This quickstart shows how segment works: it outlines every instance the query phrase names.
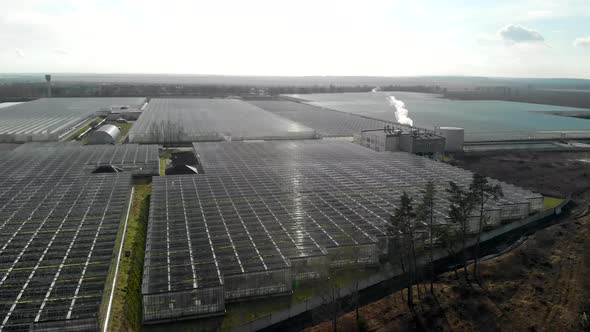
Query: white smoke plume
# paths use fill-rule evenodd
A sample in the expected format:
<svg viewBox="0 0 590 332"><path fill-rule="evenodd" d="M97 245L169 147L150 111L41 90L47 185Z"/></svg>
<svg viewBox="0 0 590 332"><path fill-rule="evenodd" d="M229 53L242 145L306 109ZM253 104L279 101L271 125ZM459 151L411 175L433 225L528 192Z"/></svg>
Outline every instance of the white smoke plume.
<svg viewBox="0 0 590 332"><path fill-rule="evenodd" d="M407 125L412 126L413 126L413 121L408 115L409 111L405 108L405 104L402 100L398 100L393 96L389 96L388 101L391 106L395 108L395 113L396 122Z"/></svg>
<svg viewBox="0 0 590 332"><path fill-rule="evenodd" d="M382 91L380 87L378 86L374 88L371 90L371 92L376 93L376 92L380 92Z"/></svg>

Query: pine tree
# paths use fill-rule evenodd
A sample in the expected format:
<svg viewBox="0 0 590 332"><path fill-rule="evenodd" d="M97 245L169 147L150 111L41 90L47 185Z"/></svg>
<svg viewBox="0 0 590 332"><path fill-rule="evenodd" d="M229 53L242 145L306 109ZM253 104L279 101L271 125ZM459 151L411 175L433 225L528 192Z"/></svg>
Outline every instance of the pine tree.
<svg viewBox="0 0 590 332"><path fill-rule="evenodd" d="M480 247L481 235L488 218L485 214L485 207L489 201L496 201L498 198L503 196L502 188L498 185L493 185L489 184L488 179L480 174L475 173L470 187L470 191L474 201L474 205L479 209L479 218L475 251L474 262L473 275L476 280L479 280L478 275L478 263Z"/></svg>
<svg viewBox="0 0 590 332"><path fill-rule="evenodd" d="M464 274L466 279L468 278L467 265L467 252L466 243L469 230L469 219L475 205L475 201L470 190L465 190L452 181L449 182L450 188L446 190L450 195L449 199L450 203L449 212L449 216L451 220L459 229L459 234L461 242L461 248Z"/></svg>
<svg viewBox="0 0 590 332"><path fill-rule="evenodd" d="M417 219L427 224L428 226L429 253L430 275L430 292L433 293L434 291L433 287L434 275L434 207L434 203L435 189L434 185L432 181L428 181L425 187L424 192L423 198L421 203L417 209Z"/></svg>
<svg viewBox="0 0 590 332"><path fill-rule="evenodd" d="M413 259L413 253L415 249L413 246L414 243L413 238L415 216L412 203L413 199L404 191L400 199L400 206L395 211L390 220L390 225L388 231L390 238L390 242L397 244L390 249L397 249L402 270L405 270L405 266L407 266L408 290L408 295L407 302L409 307L413 307L413 289L415 268L415 263Z"/></svg>

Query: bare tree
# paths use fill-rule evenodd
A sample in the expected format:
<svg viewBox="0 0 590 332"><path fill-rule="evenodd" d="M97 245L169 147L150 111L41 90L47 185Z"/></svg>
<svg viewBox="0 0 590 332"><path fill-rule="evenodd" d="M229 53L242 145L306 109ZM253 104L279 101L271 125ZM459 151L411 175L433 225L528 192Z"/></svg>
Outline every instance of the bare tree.
<svg viewBox="0 0 590 332"><path fill-rule="evenodd" d="M461 243L462 258L464 274L465 278L468 279L467 262L467 252L466 243L469 230L469 220L475 204L471 191L462 188L452 181L449 182L450 188L446 190L450 195L450 199L449 216L452 222L458 227Z"/></svg>
<svg viewBox="0 0 590 332"><path fill-rule="evenodd" d="M446 225L443 227L437 228L437 234L441 247L445 249L448 255L448 257L453 258L458 257L459 249L457 245L458 242L461 237L459 228L454 225ZM454 269L454 273L457 280L459 276L456 269Z"/></svg>
<svg viewBox="0 0 590 332"><path fill-rule="evenodd" d="M428 181L425 187L422 201L417 209L417 220L424 222L428 225L428 231L427 233L428 237L429 257L430 279L430 292L434 293L433 283L434 279L434 208L434 201L435 189L434 185L432 181Z"/></svg>
<svg viewBox="0 0 590 332"><path fill-rule="evenodd" d="M360 298L359 289L359 281L357 280L355 280L354 287L354 295L353 293L354 301L355 312L356 326L358 327L360 326L360 322L359 305L359 296Z"/></svg>
<svg viewBox="0 0 590 332"><path fill-rule="evenodd" d="M407 303L409 307L413 308L413 289L415 270L416 268L414 258L414 242L413 238L414 228L414 222L415 216L412 204L412 198L404 191L400 199L400 206L395 210L394 215L391 216L389 228L390 242L394 244L393 249L397 249L402 271L407 273L407 290L408 294ZM408 271L404 271L406 265Z"/></svg>
<svg viewBox="0 0 590 332"><path fill-rule="evenodd" d="M325 278L321 280L319 284L320 296L325 307L332 323L334 332L338 331L337 330L337 319L340 313L339 292L335 278L329 273Z"/></svg>
<svg viewBox="0 0 590 332"><path fill-rule="evenodd" d="M470 190L475 204L479 210L479 219L477 232L477 236L474 259L473 277L477 280L479 280L478 271L478 263L482 231L489 218L485 213L485 207L489 201L496 201L498 198L503 196L502 188L498 185L493 185L489 184L488 179L480 174L474 173L472 182L470 186Z"/></svg>

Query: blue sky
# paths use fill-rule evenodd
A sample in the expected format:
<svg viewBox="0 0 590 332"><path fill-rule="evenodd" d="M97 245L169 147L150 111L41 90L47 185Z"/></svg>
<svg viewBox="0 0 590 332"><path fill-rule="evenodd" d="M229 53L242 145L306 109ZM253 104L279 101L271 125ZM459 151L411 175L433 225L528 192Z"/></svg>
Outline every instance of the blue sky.
<svg viewBox="0 0 590 332"><path fill-rule="evenodd" d="M371 75L376 76L455 75L530 77L567 77L590 78L590 0L516 0L508 1L428 0L424 1L380 0L351 1L343 0L301 0L297 1L263 0L238 1L158 0L28 0L10 1L0 0L0 72L190 73L197 74L270 75Z"/></svg>

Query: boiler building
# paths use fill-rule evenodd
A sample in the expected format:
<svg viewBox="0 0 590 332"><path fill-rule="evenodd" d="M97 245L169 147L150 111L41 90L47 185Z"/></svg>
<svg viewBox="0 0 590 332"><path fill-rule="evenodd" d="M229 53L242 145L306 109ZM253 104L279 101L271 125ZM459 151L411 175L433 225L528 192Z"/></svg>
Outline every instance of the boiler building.
<svg viewBox="0 0 590 332"><path fill-rule="evenodd" d="M368 148L379 152L384 151L403 151L416 154L425 155L430 155L444 152L445 142L445 138L428 131L411 128L407 133L397 129L387 128L376 130L368 130L362 131L360 136L357 140L358 143Z"/></svg>

